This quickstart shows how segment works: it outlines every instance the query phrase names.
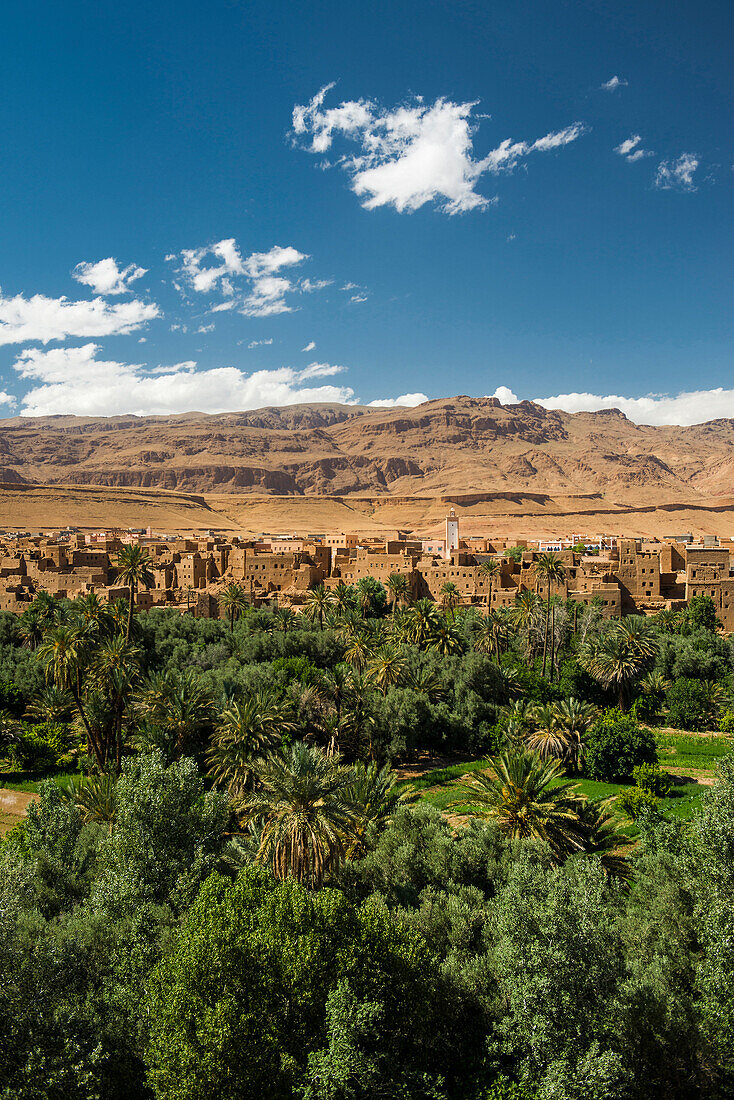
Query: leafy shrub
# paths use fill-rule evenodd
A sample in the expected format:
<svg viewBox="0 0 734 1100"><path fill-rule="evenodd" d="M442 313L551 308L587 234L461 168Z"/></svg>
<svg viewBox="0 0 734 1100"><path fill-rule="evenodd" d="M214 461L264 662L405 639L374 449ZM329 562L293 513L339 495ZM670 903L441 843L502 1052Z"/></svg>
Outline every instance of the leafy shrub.
<svg viewBox="0 0 734 1100"><path fill-rule="evenodd" d="M657 764L658 759L656 743L651 731L639 726L633 717L622 714L617 708L606 712L592 727L586 737L585 773L594 780L615 781L631 777L636 766L644 763Z"/></svg>
<svg viewBox="0 0 734 1100"><path fill-rule="evenodd" d="M22 729L8 746L8 756L13 767L22 771L42 772L54 769L70 762L63 730L60 726L47 723L39 723Z"/></svg>
<svg viewBox="0 0 734 1100"><path fill-rule="evenodd" d="M711 632L715 632L719 624L717 619L715 605L710 596L700 595L691 598L685 613L684 626L689 630L705 630Z"/></svg>
<svg viewBox="0 0 734 1100"><path fill-rule="evenodd" d="M734 710L727 709L720 715L719 722L719 730L724 733L730 735L734 734Z"/></svg>
<svg viewBox="0 0 734 1100"><path fill-rule="evenodd" d="M712 717L712 702L710 692L706 685L697 679L680 678L671 684L667 692L667 701L670 725L687 730L708 730Z"/></svg>
<svg viewBox="0 0 734 1100"><path fill-rule="evenodd" d="M633 769L633 774L637 787L650 793L659 798L668 796L671 786L671 781L669 775L657 765L647 763L639 765Z"/></svg>
<svg viewBox="0 0 734 1100"><path fill-rule="evenodd" d="M629 815L632 820L636 821L641 815L657 811L659 804L659 799L650 791L637 786L622 789L617 796L617 803L623 811Z"/></svg>

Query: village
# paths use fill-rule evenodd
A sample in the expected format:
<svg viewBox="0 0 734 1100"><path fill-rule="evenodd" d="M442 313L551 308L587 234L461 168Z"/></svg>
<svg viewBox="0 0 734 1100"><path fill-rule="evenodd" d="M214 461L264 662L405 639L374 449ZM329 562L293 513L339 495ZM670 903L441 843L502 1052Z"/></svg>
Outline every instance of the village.
<svg viewBox="0 0 734 1100"><path fill-rule="evenodd" d="M553 594L586 605L595 604L606 618L683 608L694 595L710 596L725 633L734 632L734 541L707 535L697 541L692 534L675 534L658 541L603 535L571 534L556 541L535 541L461 536L459 519L452 508L446 516L442 538L422 539L401 531L383 540L344 532L316 533L305 536L265 535L251 540L209 531L200 537L140 530L86 532L76 528L44 532L0 532L0 610L21 614L40 591L65 599L94 592L105 601L128 597L128 588L116 582L116 556L125 545L140 544L148 549L154 584L134 594L140 611L164 605L204 619L224 616L218 597L228 584L238 583L253 606L304 607L310 590L322 584L327 591L341 584L354 585L367 576L384 583L393 575L401 575L405 598L441 600L444 587L450 585L458 604L493 609L510 606L523 591L545 592L535 567L541 553L554 552L563 565L563 580L554 585Z"/></svg>

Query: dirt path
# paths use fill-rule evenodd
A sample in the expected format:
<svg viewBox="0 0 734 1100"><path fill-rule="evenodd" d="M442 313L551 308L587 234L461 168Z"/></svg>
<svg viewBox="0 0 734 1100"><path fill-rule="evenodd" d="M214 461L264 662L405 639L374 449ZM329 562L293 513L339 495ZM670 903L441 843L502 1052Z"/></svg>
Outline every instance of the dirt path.
<svg viewBox="0 0 734 1100"><path fill-rule="evenodd" d="M38 797L36 794L21 792L0 788L0 835L4 834L24 819L28 805L31 801L35 801Z"/></svg>

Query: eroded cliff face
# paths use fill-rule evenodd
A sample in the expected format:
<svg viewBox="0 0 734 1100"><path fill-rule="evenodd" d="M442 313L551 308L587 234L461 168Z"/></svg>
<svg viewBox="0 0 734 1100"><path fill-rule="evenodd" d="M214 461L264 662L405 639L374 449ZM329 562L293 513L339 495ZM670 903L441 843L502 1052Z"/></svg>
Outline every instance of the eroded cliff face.
<svg viewBox="0 0 734 1100"><path fill-rule="evenodd" d="M380 409L333 405L303 405L209 416L197 413L171 417L17 418L0 422L0 481L6 483L74 484L173 489L189 492L309 495L387 494L402 495L512 491L588 493L598 491L641 503L730 493L734 471L734 420L721 420L688 428L636 426L617 410L571 415L526 402L503 407L496 399L459 397L428 402L415 408Z"/></svg>

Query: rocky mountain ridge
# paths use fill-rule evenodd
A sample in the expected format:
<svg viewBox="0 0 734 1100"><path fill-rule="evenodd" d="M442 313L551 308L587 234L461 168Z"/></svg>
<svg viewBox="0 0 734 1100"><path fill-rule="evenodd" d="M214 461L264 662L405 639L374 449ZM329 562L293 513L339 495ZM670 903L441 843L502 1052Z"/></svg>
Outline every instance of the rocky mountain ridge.
<svg viewBox="0 0 734 1100"><path fill-rule="evenodd" d="M379 408L317 404L212 415L194 413L165 417L18 417L0 422L0 480L6 484L87 485L173 489L184 492L348 496L352 494L412 495L509 491L598 493L640 503L730 494L734 470L734 420L719 420L690 427L636 425L617 410L569 414L526 402L503 406L497 399L461 397L431 401L414 408Z"/></svg>

